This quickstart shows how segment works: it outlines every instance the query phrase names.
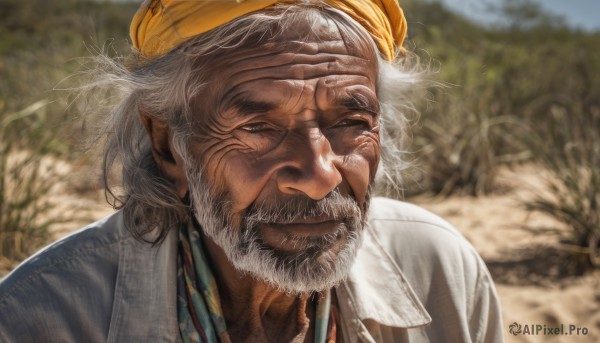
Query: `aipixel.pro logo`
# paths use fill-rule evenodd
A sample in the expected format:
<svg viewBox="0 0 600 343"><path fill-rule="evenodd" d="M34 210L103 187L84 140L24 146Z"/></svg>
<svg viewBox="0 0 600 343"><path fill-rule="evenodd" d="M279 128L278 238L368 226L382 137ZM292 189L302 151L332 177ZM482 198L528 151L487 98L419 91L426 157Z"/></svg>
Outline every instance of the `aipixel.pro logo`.
<svg viewBox="0 0 600 343"><path fill-rule="evenodd" d="M516 322L512 322L508 327L509 329L509 333L515 336L520 335L543 335L547 336L552 335L587 335L590 331L585 327L580 327L576 325L570 324L569 325L561 324L558 326L548 326L544 324L526 324L522 325Z"/></svg>
<svg viewBox="0 0 600 343"><path fill-rule="evenodd" d="M513 322L513 323L509 325L509 333L516 336L522 333L522 326L519 324L515 322Z"/></svg>

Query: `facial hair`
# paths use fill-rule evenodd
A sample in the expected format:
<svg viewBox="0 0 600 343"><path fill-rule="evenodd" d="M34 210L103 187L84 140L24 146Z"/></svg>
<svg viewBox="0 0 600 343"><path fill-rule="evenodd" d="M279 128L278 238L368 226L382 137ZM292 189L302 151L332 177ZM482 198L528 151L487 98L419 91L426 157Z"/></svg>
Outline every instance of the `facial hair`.
<svg viewBox="0 0 600 343"><path fill-rule="evenodd" d="M190 197L195 217L206 235L220 247L237 270L258 280L266 282L276 289L291 294L307 293L329 289L339 284L347 275L353 263L362 240L362 234L366 220L367 198L363 210L353 197L342 195L337 188L326 197L316 201L306 197L289 197L275 203L255 203L246 210L241 219L235 219L231 210L229 193L215 191L205 179L200 170L187 170L190 189ZM318 237L304 237L286 236L287 243L301 248L298 253L284 253L266 245L259 233L258 226L275 223L283 225L302 219L322 216L331 218L340 223L335 231ZM236 227L235 222L241 223Z"/></svg>

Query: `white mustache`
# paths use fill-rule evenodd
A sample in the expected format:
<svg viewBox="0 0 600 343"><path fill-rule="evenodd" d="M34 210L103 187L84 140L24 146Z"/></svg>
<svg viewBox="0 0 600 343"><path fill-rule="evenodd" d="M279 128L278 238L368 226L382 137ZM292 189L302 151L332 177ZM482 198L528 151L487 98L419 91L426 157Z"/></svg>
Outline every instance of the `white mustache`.
<svg viewBox="0 0 600 343"><path fill-rule="evenodd" d="M251 229L256 226L262 224L291 224L296 222L300 219L320 218L323 221L331 220L342 221L354 220L361 217L361 210L359 205L352 197L342 195L337 188L326 197L320 200L314 200L304 197L299 197L291 198L285 201L272 204L261 204L252 206L247 212L244 218L242 225L242 229Z"/></svg>

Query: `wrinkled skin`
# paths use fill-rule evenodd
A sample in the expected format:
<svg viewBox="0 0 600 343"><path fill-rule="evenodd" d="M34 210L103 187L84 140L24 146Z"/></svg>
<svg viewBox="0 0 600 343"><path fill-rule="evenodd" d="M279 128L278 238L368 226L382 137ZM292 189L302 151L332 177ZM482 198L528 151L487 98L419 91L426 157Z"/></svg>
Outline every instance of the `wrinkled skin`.
<svg viewBox="0 0 600 343"><path fill-rule="evenodd" d="M255 203L268 204L299 196L317 200L324 198L337 187L342 194L352 196L365 212L367 207L369 185L373 181L379 160L379 107L376 95L376 62L373 51L358 48L344 41L335 26L322 19L312 23L297 23L297 31L287 34L284 42L269 43L257 48L233 51L217 62L209 79L209 90L194 100L193 107L197 114L196 136L192 140L192 156L202 163L205 177L218 193L227 194L234 220L233 227L239 226L246 211ZM206 238L206 248L213 262L229 333L234 341L286 341L311 341L314 328L313 318L314 310L307 294L299 297L275 291L272 287L238 271L228 262L220 247ZM284 242L283 236L313 237L326 234L340 225L330 217L300 218L295 223L262 225L257 228L266 245L283 253L294 253L303 247ZM141 115L152 138L155 158L164 174L172 181L182 197L188 192L188 185L182 160L171 147L169 128ZM297 43L299 39L306 41L306 32L315 32L309 42ZM336 247L331 245L329 253L335 255ZM175 159L165 159L165 155L172 155Z"/></svg>
<svg viewBox="0 0 600 343"><path fill-rule="evenodd" d="M232 54L224 65L215 67L218 80L207 95L202 96L197 105L201 113L198 134L203 140L194 147L194 155L202 157L206 177L213 182L217 190L227 190L232 197L232 210L240 215L254 202L271 202L288 196L301 195L316 200L323 198L339 185L341 192L353 195L360 204L364 205L368 187L374 176L379 159L379 107L375 91L376 70L372 56L365 57L348 55L348 51L335 30L325 26L329 40L317 43L297 44L277 44ZM294 51L280 53L281 50Z"/></svg>

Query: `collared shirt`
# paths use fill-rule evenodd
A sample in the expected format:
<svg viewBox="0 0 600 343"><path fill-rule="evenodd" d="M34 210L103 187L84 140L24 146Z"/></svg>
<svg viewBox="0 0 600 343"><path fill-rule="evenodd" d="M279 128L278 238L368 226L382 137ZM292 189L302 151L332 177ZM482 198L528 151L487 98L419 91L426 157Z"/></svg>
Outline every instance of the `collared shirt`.
<svg viewBox="0 0 600 343"><path fill-rule="evenodd" d="M0 282L0 342L179 342L176 302L176 276L177 234L171 231L162 244L154 247L134 239L124 226L121 211L53 244L30 258ZM482 260L470 244L449 224L427 211L406 203L376 197L372 202L363 243L349 276L336 290L341 315L340 324L345 342L502 342L500 308L492 280Z"/></svg>

